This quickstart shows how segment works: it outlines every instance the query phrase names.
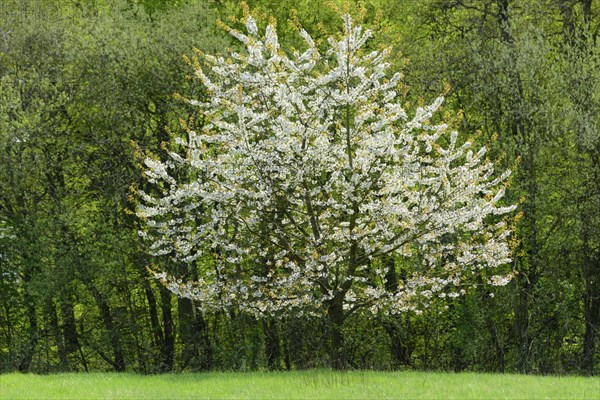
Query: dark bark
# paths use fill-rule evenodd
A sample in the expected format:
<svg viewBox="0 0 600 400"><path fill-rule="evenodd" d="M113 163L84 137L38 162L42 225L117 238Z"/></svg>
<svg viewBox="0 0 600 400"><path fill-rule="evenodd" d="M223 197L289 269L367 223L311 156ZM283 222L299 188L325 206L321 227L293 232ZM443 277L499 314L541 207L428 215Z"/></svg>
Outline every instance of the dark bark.
<svg viewBox="0 0 600 400"><path fill-rule="evenodd" d="M110 308L105 298L102 294L91 281L87 280L84 283L94 299L100 311L100 313L104 326L108 333L113 354L112 364L116 372L124 372L126 368L124 356L121 344L120 332L114 322Z"/></svg>
<svg viewBox="0 0 600 400"><path fill-rule="evenodd" d="M142 281L144 293L147 303L147 310L150 321L152 336L152 342L154 351L152 352L154 356L160 354L162 355L162 349L164 338L162 328L160 324L156 297L148 278L148 274L144 266L147 263L141 257L138 262L139 268L139 275ZM153 361L156 368L161 369L162 360L158 360L156 356Z"/></svg>
<svg viewBox="0 0 600 400"><path fill-rule="evenodd" d="M525 136L525 145L528 151L523 155L522 171L527 193L526 199L523 205L524 216L523 220L524 240L523 244L526 251L526 256L518 260L517 264L518 268L517 283L519 287L519 298L515 318L517 337L520 349L518 369L524 373L531 371L531 355L532 339L530 333L531 304L534 300L534 291L540 277L539 266L539 256L540 246L538 238L537 201L538 188L537 179L537 174L535 162L536 158L536 138L531 136L536 133L528 133L525 123L520 117L514 121L513 135ZM522 93L519 89L519 99L522 99Z"/></svg>
<svg viewBox="0 0 600 400"><path fill-rule="evenodd" d="M73 302L71 298L65 296L60 306L61 311L63 336L65 345L65 349L68 354L72 353L78 350L80 345L79 344L76 326L74 307Z"/></svg>
<svg viewBox="0 0 600 400"><path fill-rule="evenodd" d="M518 302L515 312L515 326L518 355L517 366L518 370L523 373L527 373L530 369L531 349L531 339L529 334L530 324L530 312L529 301L531 286L528 282L526 271L517 276L517 289L519 293ZM523 266L524 260L519 260L517 265L521 265L520 270L525 270Z"/></svg>
<svg viewBox="0 0 600 400"><path fill-rule="evenodd" d="M285 319L284 340L284 345L286 368L287 370L296 369L300 369L307 368L301 357L303 353L302 351L306 337L300 333L300 329L298 328L299 320L289 316Z"/></svg>
<svg viewBox="0 0 600 400"><path fill-rule="evenodd" d="M526 258L518 260L517 265L519 266L517 278L519 293L518 305L515 315L516 336L519 348L519 358L517 363L517 367L520 372L525 373L530 372L532 368L532 352L533 339L530 332L531 324L531 304L533 300L535 287L540 277L538 267L538 254L539 250L537 234L536 200L537 190L535 168L533 164L533 156L531 153L523 163L528 182L528 197L523 207L524 211L524 218L526 233L525 237L526 241Z"/></svg>
<svg viewBox="0 0 600 400"><path fill-rule="evenodd" d="M70 368L63 336L61 333L56 307L53 301L49 298L47 305L46 310L49 320L49 325L51 333L54 338L60 362L60 369L63 371L68 371Z"/></svg>
<svg viewBox="0 0 600 400"><path fill-rule="evenodd" d="M174 334L174 323L171 308L172 293L168 289L163 286L160 286L161 307L163 322L163 339L161 347L161 370L165 372L173 370L174 360L175 339Z"/></svg>
<svg viewBox="0 0 600 400"><path fill-rule="evenodd" d="M204 371L212 370L213 364L213 351L212 344L210 339L209 330L209 326L203 315L196 309L196 314L194 322L195 324L194 329L197 337L199 341L198 345L201 353L200 362L200 369Z"/></svg>
<svg viewBox="0 0 600 400"><path fill-rule="evenodd" d="M502 39L503 41L508 43L513 41L510 31L509 26L509 0L498 0L497 3L498 8L498 12L497 17Z"/></svg>
<svg viewBox="0 0 600 400"><path fill-rule="evenodd" d="M198 332L195 331L196 324L192 301L190 299L178 297L177 301L178 309L179 333L182 346L182 353L181 368L184 369L189 368L193 370L198 370L200 363L200 357L198 345Z"/></svg>
<svg viewBox="0 0 600 400"><path fill-rule="evenodd" d="M144 287L144 291L148 305L148 311L150 319L154 342L155 345L158 349L163 341L162 330L160 326L156 301L155 295L150 286L146 281Z"/></svg>
<svg viewBox="0 0 600 400"><path fill-rule="evenodd" d="M12 317L11 312L11 306L8 304L2 304L4 313L3 317L4 317L6 324L5 342L8 348L8 359L12 362L14 359L13 337Z"/></svg>
<svg viewBox="0 0 600 400"><path fill-rule="evenodd" d="M26 286L25 288L24 301L27 312L28 324L29 322L28 331L28 338L22 351L22 356L17 369L21 372L28 372L32 362L34 353L39 337L36 308L34 304L33 299L29 293L29 288L27 287L31 280L31 274L25 274L23 280Z"/></svg>
<svg viewBox="0 0 600 400"><path fill-rule="evenodd" d="M383 322L383 326L390 339L390 351L392 358L392 365L394 369L397 369L404 366L411 366L411 356L414 350L414 345L406 340L405 339L405 331L410 331L410 320L403 321L401 317L397 316L391 318L391 320Z"/></svg>
<svg viewBox="0 0 600 400"><path fill-rule="evenodd" d="M162 349L164 340L162 328L159 321L158 310L155 295L149 283L144 276L144 292L148 305L148 311L150 320L152 335L153 345L156 352L154 354L162 354ZM162 360L154 360L154 366L161 370Z"/></svg>
<svg viewBox="0 0 600 400"><path fill-rule="evenodd" d="M395 262L393 257L388 257L387 260L386 265L388 269L385 275L386 282L385 287L387 292L396 293L398 290L398 279L397 272L395 266Z"/></svg>
<svg viewBox="0 0 600 400"><path fill-rule="evenodd" d="M212 366L212 348L208 331L208 326L202 315L197 309L193 301L187 298L178 298L178 310L179 332L182 345L182 369L189 368L193 370L209 370ZM197 271L193 265L179 265L178 272L178 276L185 280L198 280Z"/></svg>
<svg viewBox="0 0 600 400"><path fill-rule="evenodd" d="M290 340L290 336L291 335L287 334L283 336L284 356L284 360L285 370L290 371L292 366L291 363L291 357Z"/></svg>
<svg viewBox="0 0 600 400"><path fill-rule="evenodd" d="M331 363L332 368L340 370L346 370L349 366L347 358L344 349L344 343L342 330L345 317L343 309L343 299L340 293L337 293L331 301L328 308L328 316L331 339Z"/></svg>
<svg viewBox="0 0 600 400"><path fill-rule="evenodd" d="M402 319L398 316L392 316L387 320L383 321L382 325L386 331L390 340L390 350L392 358L392 364L395 369L403 366L410 365L410 357L414 349L409 346L405 341L402 333L403 329L402 324ZM398 278L398 274L395 265L394 257L387 257L386 264L387 268L388 268L385 276L386 282L385 287L387 292L396 293L398 290L399 283ZM409 328L410 321L407 321L407 328Z"/></svg>
<svg viewBox="0 0 600 400"><path fill-rule="evenodd" d="M87 363L83 349L80 342L78 342L78 351L80 356L81 362L85 372L89 372L88 366Z"/></svg>
<svg viewBox="0 0 600 400"><path fill-rule="evenodd" d="M495 360L494 360L496 364L494 368L497 372L504 373L505 371L505 367L506 363L505 358L505 350L503 345L502 345L498 331L498 326L493 322L489 316L486 317L487 323L487 327L490 334L495 351Z"/></svg>
<svg viewBox="0 0 600 400"><path fill-rule="evenodd" d="M591 19L591 12L592 0L581 0L583 8L583 21L587 29L589 26Z"/></svg>
<svg viewBox="0 0 600 400"><path fill-rule="evenodd" d="M267 362L268 369L273 370L277 370L281 368L281 354L280 339L277 325L275 320L268 318L263 321L263 328L265 340L265 354Z"/></svg>
<svg viewBox="0 0 600 400"><path fill-rule="evenodd" d="M563 33L566 43L572 43L575 35L575 28L574 11L573 9L576 3L575 1L571 0L560 0L558 4L559 9L562 17Z"/></svg>
<svg viewBox="0 0 600 400"><path fill-rule="evenodd" d="M31 304L26 305L29 323L28 334L28 339L26 343L22 352L22 356L20 361L18 367L19 372L28 372L30 368L34 353L39 337L36 312L35 307Z"/></svg>

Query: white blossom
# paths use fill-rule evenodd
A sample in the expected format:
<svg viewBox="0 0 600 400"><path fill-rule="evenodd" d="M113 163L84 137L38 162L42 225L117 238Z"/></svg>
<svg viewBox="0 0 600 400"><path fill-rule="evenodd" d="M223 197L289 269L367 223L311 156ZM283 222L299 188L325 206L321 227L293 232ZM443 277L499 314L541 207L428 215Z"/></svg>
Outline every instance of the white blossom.
<svg viewBox="0 0 600 400"><path fill-rule="evenodd" d="M274 25L269 25L262 36L254 20L248 16L245 33L229 30L245 46L245 52L222 57L204 55L195 75L210 95L204 100L190 99L206 123L200 130L188 130L187 137L176 140L178 151L170 151L168 161L146 159L146 178L157 187L155 193L142 193L137 215L147 223L140 235L150 241L150 253L201 266L197 281L180 282L162 272L154 273L173 293L196 300L204 310L234 306L257 316L295 309L307 314L321 312L339 298L347 312L362 307L376 313L419 312L435 299L465 294L459 285L485 269L496 269L510 261L509 230L500 218L515 208L501 204L509 171L496 175L492 164L484 159L486 149L474 150L446 125L431 122L444 100L442 96L410 115L401 107L398 72L388 79L388 49L364 54L364 46L373 33L354 25L349 16L344 16L344 35L329 39L329 49L322 54L307 31L299 31L307 50L288 54L281 50ZM395 257L412 266L394 291L385 287L389 269L376 267L384 260ZM499 271L488 279L495 286L505 285L511 276Z"/></svg>

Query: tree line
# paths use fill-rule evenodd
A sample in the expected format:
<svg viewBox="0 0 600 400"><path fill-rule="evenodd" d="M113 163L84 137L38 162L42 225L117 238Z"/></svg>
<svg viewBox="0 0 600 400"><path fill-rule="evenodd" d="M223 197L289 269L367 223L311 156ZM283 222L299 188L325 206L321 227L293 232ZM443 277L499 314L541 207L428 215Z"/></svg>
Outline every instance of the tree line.
<svg viewBox="0 0 600 400"><path fill-rule="evenodd" d="M164 145L191 126L203 126L202 114L180 97L208 99L208 94L191 77L193 70L181 57L193 58L192 46L211 54L239 46L215 23L219 19L235 25L242 13L236 1L7 1L0 10L0 158L0 367L2 371L60 371L129 370L147 373L184 370L306 368L333 365L329 342L333 332L326 319L288 313L276 318L259 318L234 308L202 312L193 299L177 297L152 277L146 266L156 266L179 279L196 279L201 265L148 255L148 244L139 237L138 189L151 190L142 175L144 156L164 157ZM394 44L393 70L402 71L403 95L409 109L430 102L442 93L447 98L444 110L460 132L485 147L500 169L514 170L505 198L506 204L518 204L511 267L514 278L506 287L473 286L464 296L440 298L420 315L408 312L396 316L352 313L343 327L343 354L350 367L388 369L402 368L550 373L597 373L600 317L600 82L599 13L590 0L483 0L404 2L376 0L350 3L350 10L377 33L372 46ZM336 33L342 23L335 7L314 7L314 3L281 2L275 10L267 0L248 4L259 22L275 16L282 46L302 47L294 28L300 26L319 42ZM389 259L390 266L401 272L401 260Z"/></svg>

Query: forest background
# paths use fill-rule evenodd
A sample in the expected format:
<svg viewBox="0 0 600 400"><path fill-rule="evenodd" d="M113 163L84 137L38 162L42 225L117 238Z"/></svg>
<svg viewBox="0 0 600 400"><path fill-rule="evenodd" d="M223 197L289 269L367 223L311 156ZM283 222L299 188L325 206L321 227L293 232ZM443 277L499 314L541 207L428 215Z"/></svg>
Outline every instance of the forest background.
<svg viewBox="0 0 600 400"><path fill-rule="evenodd" d="M194 278L196 265L174 264L166 258L151 258L138 234L141 222L134 214L138 200L131 189L145 186L140 155L160 152L161 144L182 130L180 122L200 117L173 93L202 98L201 85L188 78L192 71L181 57L192 54L192 46L213 54L236 45L215 21L242 14L237 1L149 0L4 0L0 6L0 372L125 371L148 373L189 370L303 369L330 365L327 321L287 314L284 318L259 320L234 310L201 314L190 299L178 298L150 276L145 266L154 264L180 278ZM407 104L419 105L446 94L444 110L461 133L488 147L501 168L515 169L505 202L519 206L513 269L516 277L504 288L477 285L458 299L442 298L425 313L392 317L356 313L345 323L344 352L352 368L597 374L600 370L600 79L600 4L589 0L366 0L350 2L350 8L375 34L375 45L391 45L399 52L393 70L403 70ZM249 1L260 22L275 16L281 40L291 46L300 42L289 20L300 24L315 38L325 38L341 29L340 13L318 1Z"/></svg>

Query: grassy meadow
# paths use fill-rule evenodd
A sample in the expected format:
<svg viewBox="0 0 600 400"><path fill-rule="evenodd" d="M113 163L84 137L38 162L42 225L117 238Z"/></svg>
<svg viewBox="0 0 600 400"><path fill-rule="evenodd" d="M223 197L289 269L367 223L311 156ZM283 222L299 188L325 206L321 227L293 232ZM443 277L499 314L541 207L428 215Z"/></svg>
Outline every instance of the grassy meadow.
<svg viewBox="0 0 600 400"><path fill-rule="evenodd" d="M389 372L361 371L339 372L327 370L313 370L311 371L231 373L189 373L147 376L134 374L100 373L75 373L48 375L10 374L0 375L0 399L139 399L374 399L600 399L600 377L559 376L539 376L461 373Z"/></svg>

